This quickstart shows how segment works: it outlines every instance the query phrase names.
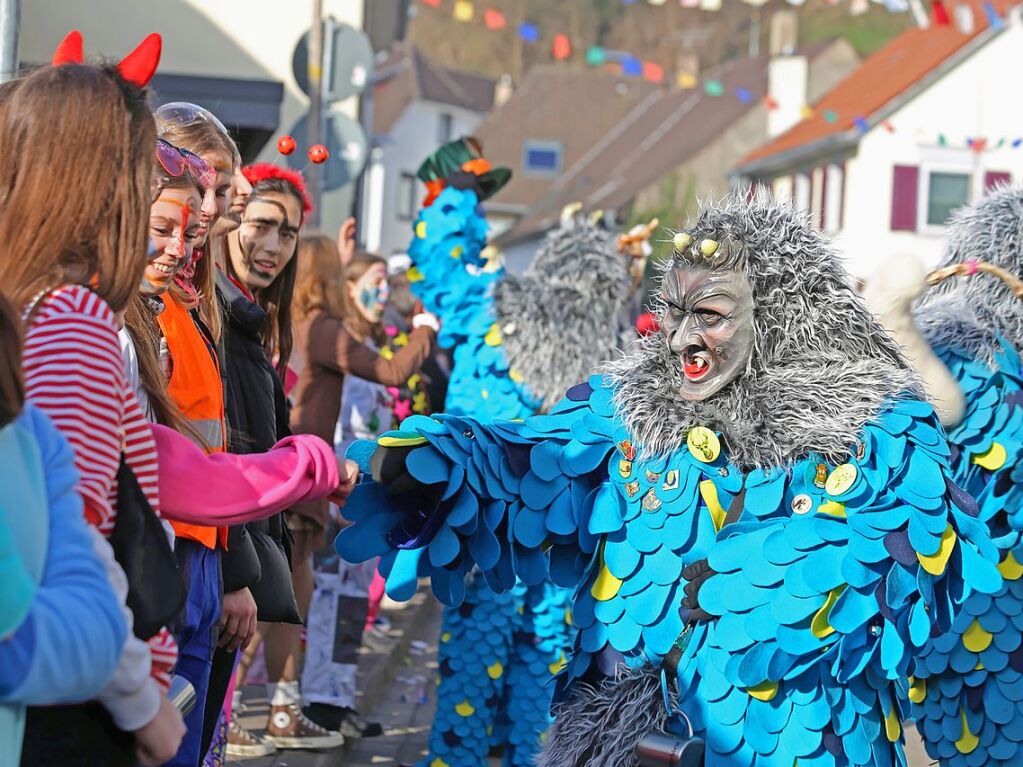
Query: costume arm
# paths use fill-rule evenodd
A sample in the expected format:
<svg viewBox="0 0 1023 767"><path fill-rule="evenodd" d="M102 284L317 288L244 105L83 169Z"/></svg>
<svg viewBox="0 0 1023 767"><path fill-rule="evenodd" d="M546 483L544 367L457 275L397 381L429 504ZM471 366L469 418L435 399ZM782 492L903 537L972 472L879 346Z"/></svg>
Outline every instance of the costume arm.
<svg viewBox="0 0 1023 767"><path fill-rule="evenodd" d="M326 367L370 381L388 386L399 386L420 368L432 350L436 335L433 329L420 326L409 333L409 343L398 351L389 359L353 337L339 320L328 317L320 317L310 330L310 347L313 361Z"/></svg>
<svg viewBox="0 0 1023 767"><path fill-rule="evenodd" d="M236 524L268 517L296 503L324 498L337 487L339 480L337 461L331 447L313 435L297 435L281 440L267 453L242 455L222 453L207 455L186 437L168 428L153 423L152 428L159 454L160 492L163 516L177 521L210 525Z"/></svg>
<svg viewBox="0 0 1023 767"><path fill-rule="evenodd" d="M934 629L948 630L957 607L972 590L992 594L1001 587L996 551L971 499L952 483L946 440L930 405L909 400L894 403L864 432L862 456L850 460L855 472L851 485L829 484L809 513L759 522L748 492L743 519L723 529L708 559L715 573L699 592L700 606L718 618L708 629L708 643L731 656L725 676L740 689L767 690L814 667L839 682L904 679L911 659L920 652ZM892 700L881 701L882 716L892 713Z"/></svg>
<svg viewBox="0 0 1023 767"><path fill-rule="evenodd" d="M536 584L549 575L557 584L575 585L596 549L596 537L589 531L589 517L613 445L603 432L609 432L609 419L596 410L601 405L610 410L610 391L582 384L548 414L521 422L499 421L484 425L472 419L443 415L430 418L415 415L403 422L402 431L385 433L377 443L386 450L410 450L404 458L403 477L380 465L385 452L377 452L375 475L389 474L389 487L371 482L356 487L343 512L354 524L341 533L336 544L341 557L353 562L379 556L390 595L405 600L414 593L417 577L430 575L436 595L447 604L458 604L464 596L464 576L474 567L480 567L492 588L505 591L518 579ZM377 444L362 441L348 451L368 471Z"/></svg>

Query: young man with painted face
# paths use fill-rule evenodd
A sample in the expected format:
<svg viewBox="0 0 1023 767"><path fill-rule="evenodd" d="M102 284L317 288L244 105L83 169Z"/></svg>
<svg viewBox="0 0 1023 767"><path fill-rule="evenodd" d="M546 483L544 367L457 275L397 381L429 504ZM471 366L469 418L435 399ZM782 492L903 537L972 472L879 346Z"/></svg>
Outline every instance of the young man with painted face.
<svg viewBox="0 0 1023 767"><path fill-rule="evenodd" d="M788 206L736 196L704 210L692 225L677 233L660 296L663 331L642 339L634 351L577 387L545 416L486 424L448 416L409 419L401 430L350 450L380 484L363 485L344 513L356 523L338 538L343 557L383 555L383 571L395 582L428 572L440 597L457 603L467 569L479 565L499 587L510 587L513 574L577 586L572 618L579 631L575 653L558 681L562 699L540 765L638 765L637 747L668 764L750 767L809 765L880 767L904 762L897 684L933 631L948 627L965 595L999 588L995 550L968 497L952 484L945 435L900 352L859 299L830 245Z"/></svg>

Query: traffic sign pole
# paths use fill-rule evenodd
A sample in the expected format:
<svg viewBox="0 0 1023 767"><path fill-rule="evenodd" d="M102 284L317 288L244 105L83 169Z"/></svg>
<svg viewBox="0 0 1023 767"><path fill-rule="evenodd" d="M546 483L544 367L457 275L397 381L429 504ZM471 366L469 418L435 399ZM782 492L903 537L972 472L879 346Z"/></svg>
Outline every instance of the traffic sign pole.
<svg viewBox="0 0 1023 767"><path fill-rule="evenodd" d="M309 118L306 123L306 144L309 148L322 143L323 111L323 53L324 27L322 15L322 0L313 0L313 16L308 48L308 70L310 107ZM307 225L313 229L318 228L320 219L320 208L322 197L321 166L311 162L305 171L307 186L310 191L314 208L307 220Z"/></svg>

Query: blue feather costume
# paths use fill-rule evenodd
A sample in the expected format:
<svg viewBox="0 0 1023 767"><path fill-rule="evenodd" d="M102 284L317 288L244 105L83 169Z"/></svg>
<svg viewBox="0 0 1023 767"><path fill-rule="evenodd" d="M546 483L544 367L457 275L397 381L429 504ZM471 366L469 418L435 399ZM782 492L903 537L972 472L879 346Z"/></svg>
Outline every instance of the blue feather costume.
<svg viewBox="0 0 1023 767"><path fill-rule="evenodd" d="M354 523L335 544L345 557L381 556L381 572L397 585L428 575L442 601L458 604L465 574L477 566L498 591L549 578L576 591L572 615L580 636L559 682L563 699L541 765L635 765L635 745L649 722L633 716L625 691L631 669L646 669L653 680L674 647L675 662L665 669L664 701L679 710L706 744L707 767L816 767L905 765L897 684L935 627L949 627L964 599L977 592L994 593L1002 586L993 546L968 497L952 484L948 445L931 407L915 397L913 378L856 298L819 237L786 209L733 199L723 210L705 211L694 231L733 239L743 268L754 281L759 347L770 359L704 403L680 403L659 383L676 375L662 338L650 337L637 358L573 388L549 414L487 424L454 415L412 419L379 441L382 447L409 450L404 467L419 486L431 488L437 503L413 510L407 500L372 482L359 487L345 511ZM787 369L816 331L811 320L788 325L786 339L772 336L775 311L819 318L820 297L831 297L841 316L831 319L853 336L858 353L835 338ZM714 618L686 628L683 569L704 558L715 573L699 590L699 606ZM848 370L829 364L828 355L849 355ZM870 386L855 389L869 371L882 369ZM848 400L819 402L824 387ZM760 432L741 419L754 406ZM813 426L788 428L809 411ZM770 245L788 237L784 258ZM665 706L655 680L654 707ZM648 719L663 727L664 710ZM786 345L806 332L806 344ZM725 525L737 503L738 520ZM776 456L784 439L794 444ZM631 712L617 722L615 710Z"/></svg>
<svg viewBox="0 0 1023 767"><path fill-rule="evenodd" d="M908 694L929 755L946 767L1006 767L1023 764L1023 578L1023 513L1023 366L1017 348L1006 339L1014 337L1018 300L1000 280L987 274L949 281L928 293L914 314L938 356L958 384L965 403L964 419L949 431L954 481L977 500L979 513L999 551L999 568L1005 583L995 594L976 594L966 600L950 631L934 639L917 660ZM949 265L980 257L1018 273L1020 252L1013 237L1023 219L1023 195L1017 190L1002 190L956 215L949 229Z"/></svg>

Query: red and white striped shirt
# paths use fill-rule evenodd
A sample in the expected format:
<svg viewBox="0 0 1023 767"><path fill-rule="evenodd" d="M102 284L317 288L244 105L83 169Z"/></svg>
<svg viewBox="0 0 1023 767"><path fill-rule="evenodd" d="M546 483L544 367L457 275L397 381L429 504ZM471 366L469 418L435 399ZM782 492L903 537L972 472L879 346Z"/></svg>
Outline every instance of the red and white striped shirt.
<svg viewBox="0 0 1023 767"><path fill-rule="evenodd" d="M109 537L116 517L117 475L122 450L150 505L159 515L158 455L154 438L133 391L128 386L113 312L101 298L82 286L66 286L46 295L35 309L24 341L23 362L27 399L45 411L69 441L73 449L88 521ZM154 678L166 689L177 652L173 639L165 629L150 640Z"/></svg>

